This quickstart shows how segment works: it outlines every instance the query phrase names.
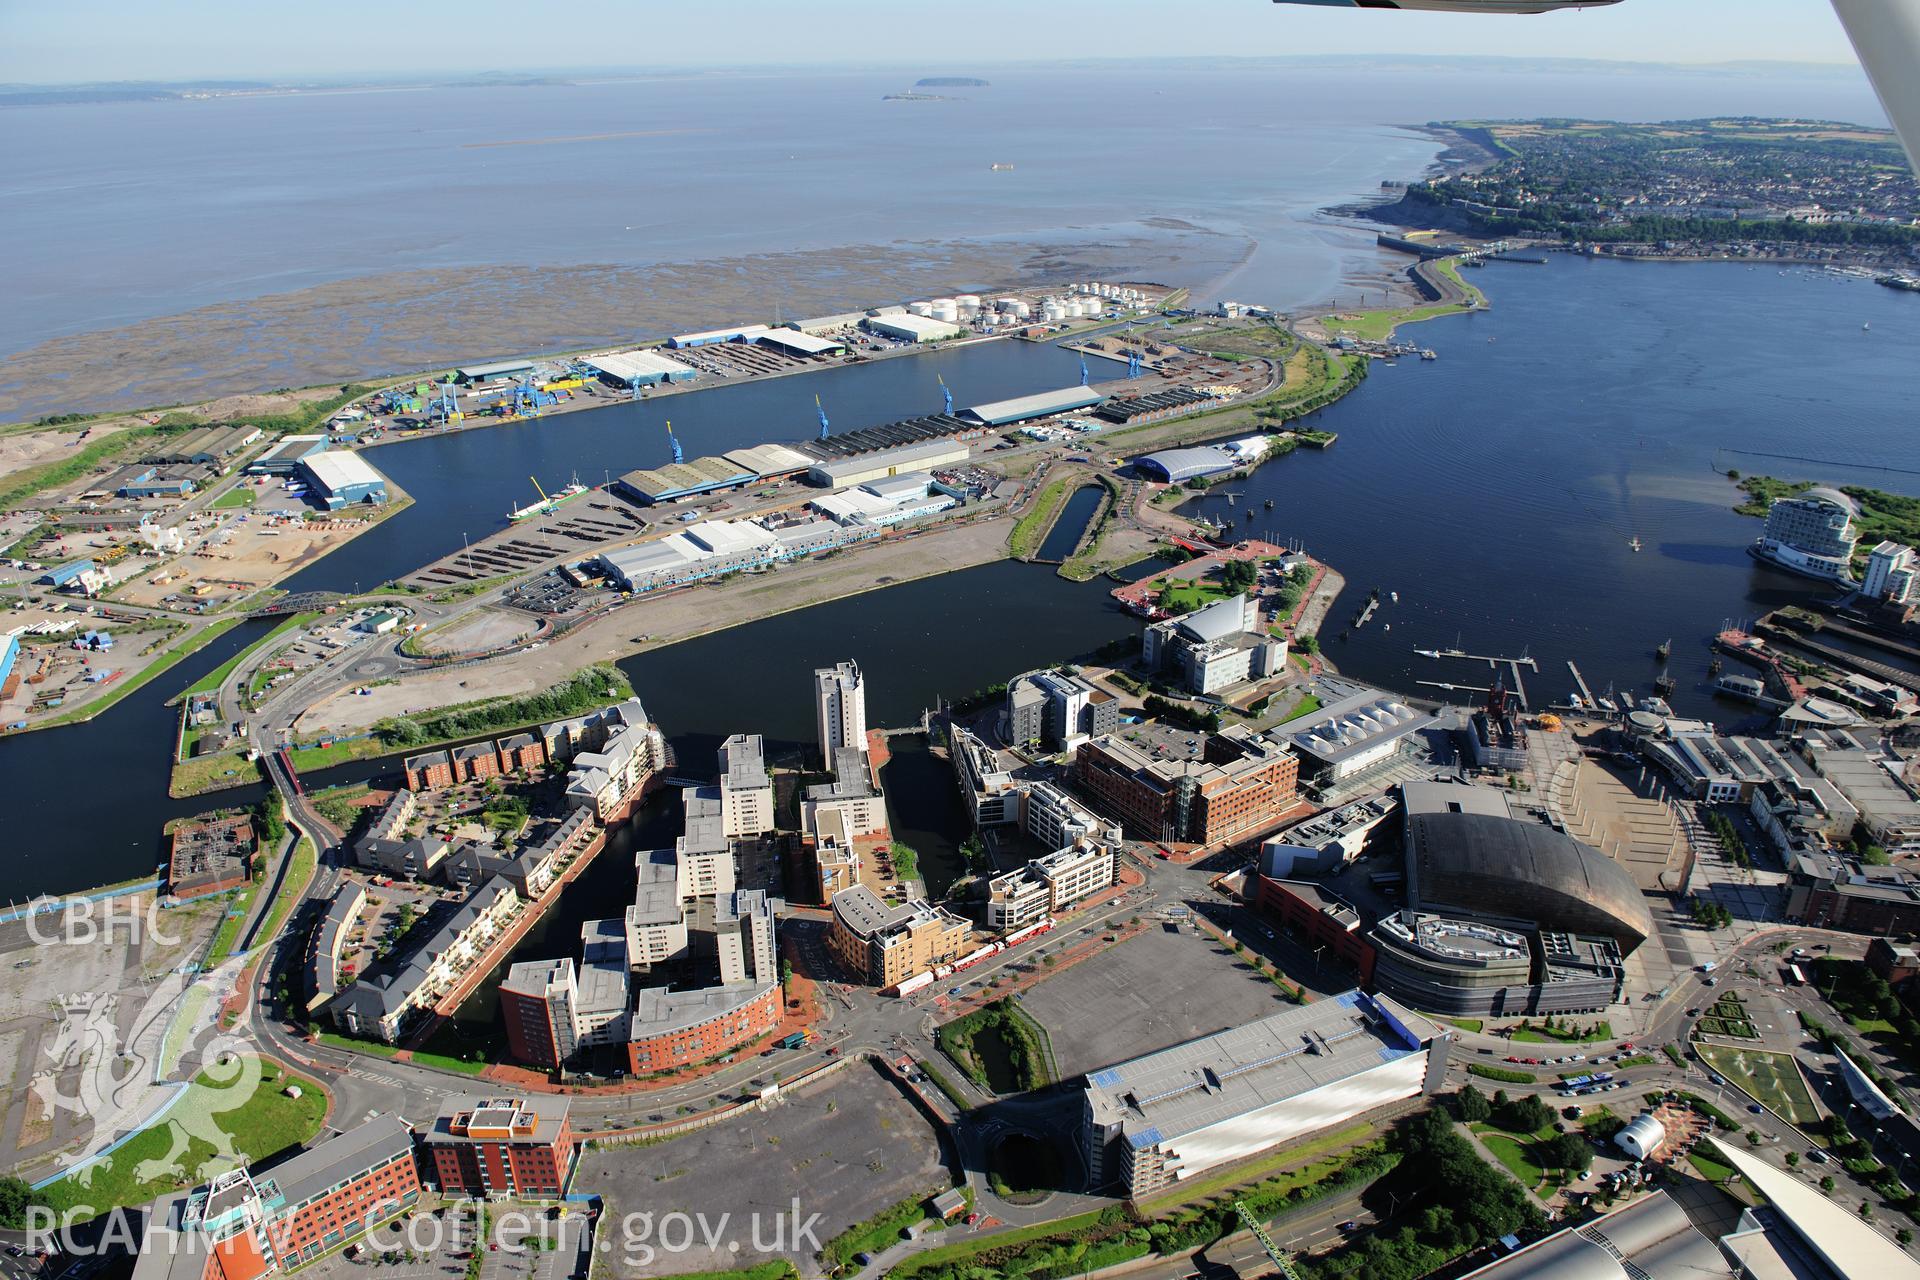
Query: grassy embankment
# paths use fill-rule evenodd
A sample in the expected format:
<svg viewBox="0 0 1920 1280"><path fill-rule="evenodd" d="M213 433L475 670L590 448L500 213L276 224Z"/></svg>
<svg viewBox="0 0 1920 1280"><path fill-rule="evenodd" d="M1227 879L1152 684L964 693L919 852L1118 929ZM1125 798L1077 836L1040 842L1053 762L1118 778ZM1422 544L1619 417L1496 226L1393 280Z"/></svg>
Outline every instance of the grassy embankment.
<svg viewBox="0 0 1920 1280"><path fill-rule="evenodd" d="M1047 484L1028 513L1018 520L1009 534L1009 546L1015 559L1030 560L1037 551L1058 515L1070 492L1086 481L1087 477L1075 475L1060 478Z"/></svg>
<svg viewBox="0 0 1920 1280"><path fill-rule="evenodd" d="M145 1203L168 1191L190 1186L239 1163L253 1163L307 1142L318 1133L327 1107L327 1096L313 1080L286 1071L276 1063L249 1055L231 1065L202 1072L159 1124L136 1135L106 1159L35 1194L35 1201L61 1212L86 1206L98 1214L113 1208ZM176 1133L186 1140L186 1151L178 1156L179 1179L155 1172L151 1166L165 1163ZM221 1153L203 1135L216 1129L230 1139L231 1154ZM287 1097L288 1085L299 1085L301 1097ZM150 1166L145 1177L139 1176L142 1164Z"/></svg>
<svg viewBox="0 0 1920 1280"><path fill-rule="evenodd" d="M1082 1274L1152 1255L1178 1256L1225 1236L1240 1227L1231 1202L1241 1201L1257 1219L1270 1217L1373 1182L1393 1171L1402 1155L1386 1141L1372 1141L1314 1159L1301 1166L1251 1183L1233 1194L1226 1189L1259 1176L1264 1164L1227 1171L1197 1188L1183 1188L1172 1197L1147 1203L1136 1217L1121 1205L977 1238L962 1238L899 1262L890 1273L899 1280L967 1280L974 1277ZM1194 1190L1203 1190L1208 1199L1195 1205Z"/></svg>
<svg viewBox="0 0 1920 1280"><path fill-rule="evenodd" d="M296 746L290 753L295 770L306 772L344 762L403 751L415 751L486 734L503 733L582 714L633 696L633 691L624 674L610 664L594 664L557 686L537 693L488 699L453 706L420 718L394 718L380 721L371 736L336 742Z"/></svg>
<svg viewBox="0 0 1920 1280"><path fill-rule="evenodd" d="M382 1058L397 1059L402 1050L397 1047L379 1042L352 1038L324 1031L314 1038L321 1044ZM474 1062L461 1060L445 1055L412 1050L407 1059L417 1064L477 1076L489 1066L485 1061Z"/></svg>
<svg viewBox="0 0 1920 1280"><path fill-rule="evenodd" d="M1085 581L1145 557L1145 553L1126 553L1116 558L1103 554L1106 541L1124 493L1121 485L1113 477L1103 474L1097 478L1107 493L1091 524L1091 531L1078 551L1067 559L1058 570L1058 575L1071 581Z"/></svg>
<svg viewBox="0 0 1920 1280"><path fill-rule="evenodd" d="M129 428L82 445L71 454L22 469L0 479L0 510L5 510L44 491L70 484L92 473L126 461L136 448L156 438L180 434L205 426L251 424L269 436L311 429L345 404L374 389L366 386L341 386L338 393L303 405L292 413L205 419L178 410L150 409L128 414L98 415L65 415L11 428L8 433L69 427L91 420L158 420Z"/></svg>
<svg viewBox="0 0 1920 1280"><path fill-rule="evenodd" d="M1461 279L1457 258L1437 260L1433 268L1466 294L1468 301L1459 303L1443 302L1403 307L1331 314L1323 317L1322 321L1329 333L1348 334L1361 341L1386 341L1399 326L1472 310L1486 305L1485 295L1475 286Z"/></svg>

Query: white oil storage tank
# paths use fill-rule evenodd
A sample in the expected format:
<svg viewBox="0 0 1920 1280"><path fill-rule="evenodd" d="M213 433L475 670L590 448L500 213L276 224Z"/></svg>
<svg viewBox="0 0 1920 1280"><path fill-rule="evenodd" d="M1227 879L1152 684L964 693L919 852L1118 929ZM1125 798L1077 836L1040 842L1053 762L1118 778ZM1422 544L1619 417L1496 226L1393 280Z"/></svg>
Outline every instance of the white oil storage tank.
<svg viewBox="0 0 1920 1280"><path fill-rule="evenodd" d="M969 294L962 294L955 298L956 304L962 309L978 310L981 306L981 299L979 295Z"/></svg>
<svg viewBox="0 0 1920 1280"><path fill-rule="evenodd" d="M920 317L932 317L932 305L927 302L913 302L908 305L908 309L911 314Z"/></svg>

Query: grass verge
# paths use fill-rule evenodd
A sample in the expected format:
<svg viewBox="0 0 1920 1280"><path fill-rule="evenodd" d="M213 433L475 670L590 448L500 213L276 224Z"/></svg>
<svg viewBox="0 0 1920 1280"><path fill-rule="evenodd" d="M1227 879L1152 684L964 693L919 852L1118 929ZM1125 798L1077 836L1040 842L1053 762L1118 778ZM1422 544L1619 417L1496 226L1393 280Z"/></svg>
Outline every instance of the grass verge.
<svg viewBox="0 0 1920 1280"><path fill-rule="evenodd" d="M86 1206L97 1212L146 1202L166 1192L199 1183L216 1173L243 1163L253 1163L309 1141L318 1132L327 1107L326 1095L313 1080L288 1072L276 1063L246 1054L227 1067L212 1067L194 1078L185 1094L154 1127L144 1130L104 1160L36 1193L35 1200L61 1212ZM299 1085L303 1095L293 1099L284 1092L289 1085ZM225 1137L218 1151L209 1136L217 1131Z"/></svg>

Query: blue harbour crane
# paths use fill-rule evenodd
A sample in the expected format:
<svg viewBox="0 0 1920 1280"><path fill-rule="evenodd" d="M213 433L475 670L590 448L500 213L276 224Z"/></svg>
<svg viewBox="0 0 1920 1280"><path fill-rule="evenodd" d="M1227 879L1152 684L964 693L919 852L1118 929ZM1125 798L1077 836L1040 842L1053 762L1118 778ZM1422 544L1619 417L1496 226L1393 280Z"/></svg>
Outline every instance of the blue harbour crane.
<svg viewBox="0 0 1920 1280"><path fill-rule="evenodd" d="M666 424L667 435L671 447L673 462L677 464L684 462L684 457L681 445L677 438L673 434L670 420Z"/></svg>
<svg viewBox="0 0 1920 1280"><path fill-rule="evenodd" d="M937 374L936 377L943 394L946 414L950 416L954 413L954 403L951 391L944 382L944 378Z"/></svg>
<svg viewBox="0 0 1920 1280"><path fill-rule="evenodd" d="M451 423L457 411L452 379L450 378L440 385L439 395L437 399L437 409L443 423Z"/></svg>
<svg viewBox="0 0 1920 1280"><path fill-rule="evenodd" d="M1084 355L1083 353L1080 358L1080 385L1084 387L1089 385L1089 374Z"/></svg>
<svg viewBox="0 0 1920 1280"><path fill-rule="evenodd" d="M1142 373L1142 363L1138 351L1129 350L1128 357L1128 368L1127 377L1131 379L1140 377Z"/></svg>
<svg viewBox="0 0 1920 1280"><path fill-rule="evenodd" d="M828 438L830 431L828 418L820 401L820 397L816 395L816 407L820 423L819 439L824 440Z"/></svg>

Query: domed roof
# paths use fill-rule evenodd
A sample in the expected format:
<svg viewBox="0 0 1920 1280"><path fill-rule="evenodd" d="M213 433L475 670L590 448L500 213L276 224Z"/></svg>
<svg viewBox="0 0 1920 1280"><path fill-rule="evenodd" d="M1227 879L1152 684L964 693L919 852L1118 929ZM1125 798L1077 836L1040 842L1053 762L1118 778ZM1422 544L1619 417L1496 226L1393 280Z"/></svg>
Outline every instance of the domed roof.
<svg viewBox="0 0 1920 1280"><path fill-rule="evenodd" d="M1445 907L1466 913L1533 921L1545 929L1613 937L1624 954L1633 950L1652 933L1653 921L1644 896L1626 869L1594 848L1538 822L1473 813L1431 813L1411 819L1407 869L1409 900L1419 907Z"/></svg>
<svg viewBox="0 0 1920 1280"><path fill-rule="evenodd" d="M1809 489L1801 496L1805 499L1822 501L1838 507L1852 517L1860 514L1858 505L1853 499L1838 490L1828 486L1816 486Z"/></svg>

